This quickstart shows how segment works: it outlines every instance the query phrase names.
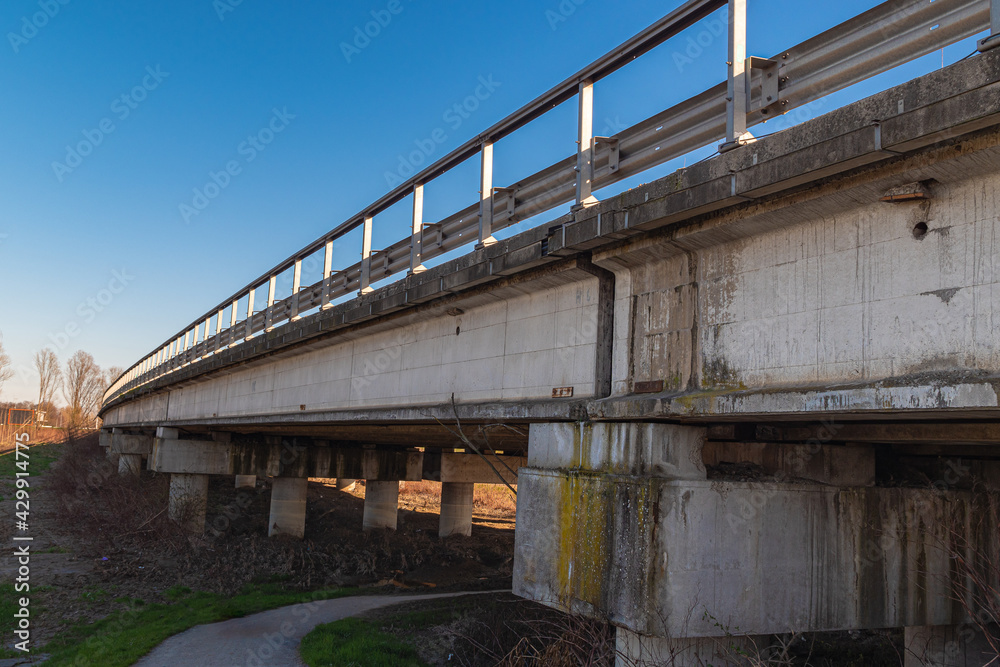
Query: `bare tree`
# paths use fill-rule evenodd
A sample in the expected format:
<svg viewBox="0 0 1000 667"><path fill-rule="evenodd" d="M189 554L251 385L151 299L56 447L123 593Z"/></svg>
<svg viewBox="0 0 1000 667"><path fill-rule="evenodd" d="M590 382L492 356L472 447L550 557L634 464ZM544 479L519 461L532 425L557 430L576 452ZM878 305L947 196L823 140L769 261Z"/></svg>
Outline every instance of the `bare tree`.
<svg viewBox="0 0 1000 667"><path fill-rule="evenodd" d="M9 355L5 353L3 346L2 339L0 337L0 392L5 382L14 376L14 372L12 366L12 361Z"/></svg>
<svg viewBox="0 0 1000 667"><path fill-rule="evenodd" d="M124 369L122 367L112 366L105 371L105 391L124 373Z"/></svg>
<svg viewBox="0 0 1000 667"><path fill-rule="evenodd" d="M63 394L69 406L72 424L78 426L83 424L95 415L105 386L105 376L90 354L78 350L67 362L63 380Z"/></svg>
<svg viewBox="0 0 1000 667"><path fill-rule="evenodd" d="M52 404L55 392L60 382L62 373L57 356L54 351L49 348L45 348L35 353L34 362L35 368L39 375L39 388L38 407L48 404Z"/></svg>

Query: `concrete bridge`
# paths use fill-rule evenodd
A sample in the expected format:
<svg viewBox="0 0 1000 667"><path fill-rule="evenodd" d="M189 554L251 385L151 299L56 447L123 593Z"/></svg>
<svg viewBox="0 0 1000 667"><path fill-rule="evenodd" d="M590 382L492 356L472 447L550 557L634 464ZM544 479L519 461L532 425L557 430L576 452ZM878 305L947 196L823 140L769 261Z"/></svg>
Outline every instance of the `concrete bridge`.
<svg viewBox="0 0 1000 667"><path fill-rule="evenodd" d="M171 514L195 530L204 530L208 475L273 476L270 532L303 536L307 478L366 479L365 528L394 528L399 480L442 481L441 536L470 532L473 484L511 482L518 485L514 588L523 597L615 623L623 661L679 665L738 662L730 648L774 633L905 627L908 664L980 665L989 660L989 605L997 612L1000 464L1000 56L990 37L966 60L756 141L745 128L979 31L1000 32L1000 6L975 0L891 1L771 58L745 58L745 3L730 0L730 80L613 137L592 136L593 83L728 3L692 0L265 274L172 337L122 376L104 396L102 440L127 474L147 468L171 475ZM492 143L574 95L580 104L579 154L503 189L492 186ZM422 220L423 185L476 153L483 164L480 203L434 224ZM715 140L720 155L600 202L594 191ZM371 232L377 214L407 197L413 202L413 234L388 249L372 251ZM362 231L361 263L337 270L331 263L332 243L355 228ZM501 241L493 233L567 202L571 212ZM323 280L302 286L302 267L314 258L323 264ZM425 261L466 245L469 253L427 269ZM293 276L292 294L278 299L275 282L286 271Z"/></svg>

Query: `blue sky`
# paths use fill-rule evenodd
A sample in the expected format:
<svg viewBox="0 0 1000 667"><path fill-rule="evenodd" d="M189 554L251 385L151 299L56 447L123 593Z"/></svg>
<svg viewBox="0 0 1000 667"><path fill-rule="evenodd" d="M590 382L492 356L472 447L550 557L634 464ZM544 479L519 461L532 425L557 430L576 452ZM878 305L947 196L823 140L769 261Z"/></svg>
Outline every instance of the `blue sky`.
<svg viewBox="0 0 1000 667"><path fill-rule="evenodd" d="M384 194L401 158L441 129L429 158L435 160L614 47L680 3L675 0L510 0L501 4L391 0L280 3L261 0L188 0L172 3L84 2L80 0L8 0L0 11L0 84L4 92L0 113L0 280L7 290L0 321L4 344L20 373L4 387L0 400L33 400L38 379L28 369L35 351L50 344L63 360L79 348L92 353L100 365L126 367L252 279ZM595 130L612 134L725 78L725 38L714 39L692 52L690 39L712 27L707 22L655 50L596 86ZM849 0L808 13L792 0L749 0L749 54L769 56L876 4ZM497 186L527 175L575 151L575 106L571 101L496 146ZM478 165L469 164L427 187L426 218L433 221L476 200ZM822 112L941 66L940 52L841 93L817 108ZM376 219L374 247L379 248L405 236L408 212L401 206ZM483 80L491 82L478 109L461 117L448 110L477 90ZM213 179L226 185L195 215L196 193ZM339 244L335 264L355 263L361 248ZM355 42L356 32L377 18L384 23L375 38ZM974 48L971 40L945 50L945 62L954 62ZM684 164L682 159L642 176L646 182ZM806 114L773 123L766 132L810 116Z"/></svg>

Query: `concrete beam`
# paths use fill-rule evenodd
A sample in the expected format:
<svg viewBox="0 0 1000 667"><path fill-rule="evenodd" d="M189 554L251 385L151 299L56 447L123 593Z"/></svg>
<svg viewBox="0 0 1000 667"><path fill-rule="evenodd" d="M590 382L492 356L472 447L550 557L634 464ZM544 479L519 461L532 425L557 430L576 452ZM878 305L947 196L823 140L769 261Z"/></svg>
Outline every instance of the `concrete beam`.
<svg viewBox="0 0 1000 667"><path fill-rule="evenodd" d="M268 536L287 535L300 539L304 536L308 479L304 478L279 478L273 478L271 497Z"/></svg>
<svg viewBox="0 0 1000 667"><path fill-rule="evenodd" d="M232 446L226 443L220 443L209 440L190 440L168 439L157 437L154 442L150 460L150 469L157 472L168 473L207 475L211 474L228 475L233 474L232 456Z"/></svg>
<svg viewBox="0 0 1000 667"><path fill-rule="evenodd" d="M487 462L473 452L459 453L449 453L425 452L424 457L423 478L446 483L473 483L494 484L503 483ZM504 481L510 484L517 484L517 470L526 463L526 458L519 456L500 456L486 455Z"/></svg>
<svg viewBox="0 0 1000 667"><path fill-rule="evenodd" d="M624 422L626 423L563 423L531 424L529 435L528 467L537 468L571 470L580 469L619 474L639 474L671 479L704 480L706 476L702 453L706 432L704 428L669 424Z"/></svg>
<svg viewBox="0 0 1000 667"><path fill-rule="evenodd" d="M145 456L149 456L151 452L154 438L148 435L141 435L127 434L119 429L114 429L111 440L110 450L118 454L135 454Z"/></svg>
<svg viewBox="0 0 1000 667"><path fill-rule="evenodd" d="M204 532L206 515L209 476L202 474L171 474L169 496L168 516L188 530L199 534Z"/></svg>
<svg viewBox="0 0 1000 667"><path fill-rule="evenodd" d="M781 479L800 478L840 487L871 486L875 485L875 447L864 445L852 446L795 445L763 443L715 442L709 441L703 449L704 463L709 466L716 466L723 462L736 463L748 462L762 466L768 473L779 475Z"/></svg>
<svg viewBox="0 0 1000 667"><path fill-rule="evenodd" d="M254 475L235 475L235 489L248 488L255 488L257 477Z"/></svg>
<svg viewBox="0 0 1000 667"><path fill-rule="evenodd" d="M399 481L366 481L363 520L363 529L367 531L382 528L395 530L397 526Z"/></svg>
<svg viewBox="0 0 1000 667"><path fill-rule="evenodd" d="M475 483L444 482L441 487L439 537L447 537L451 535L461 535L470 536L472 529L473 505Z"/></svg>

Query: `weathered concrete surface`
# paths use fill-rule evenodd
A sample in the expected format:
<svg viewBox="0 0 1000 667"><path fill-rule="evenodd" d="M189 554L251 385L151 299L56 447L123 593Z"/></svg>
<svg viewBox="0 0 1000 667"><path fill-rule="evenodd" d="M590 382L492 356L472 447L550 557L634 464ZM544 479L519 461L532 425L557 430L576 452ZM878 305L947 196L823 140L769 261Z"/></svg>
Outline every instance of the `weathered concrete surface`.
<svg viewBox="0 0 1000 667"><path fill-rule="evenodd" d="M393 530L397 528L399 482L366 482L363 517L363 527L365 531L383 528Z"/></svg>
<svg viewBox="0 0 1000 667"><path fill-rule="evenodd" d="M997 412L1000 363L996 316L998 199L993 195L1000 183L1000 52L982 54L614 197L551 226L543 254L507 275L492 268L502 258L478 251L434 270L434 277L410 278L351 302L363 316L353 324L325 313L284 326L247 344L180 369L105 409L107 424L196 423L282 428L289 433L317 424L329 431L355 421L426 423L452 418L451 395L478 419L538 421L566 419L711 419L809 414L910 414L984 417ZM600 397L598 328L612 328L610 401ZM596 265L614 273L614 307L599 304L603 280L584 268ZM914 183L927 199L883 203L885 192ZM550 401L552 389L574 387L573 401ZM410 292L427 279L430 291L421 298ZM540 232L533 229L523 241L535 249Z"/></svg>
<svg viewBox="0 0 1000 667"><path fill-rule="evenodd" d="M809 480L840 487L874 486L876 476L876 461L874 448L870 446L789 445L753 442L707 442L703 450L703 460L708 467L725 463L742 463L747 462L761 466L768 473L778 476L779 480L798 479Z"/></svg>
<svg viewBox="0 0 1000 667"><path fill-rule="evenodd" d="M677 638L719 637L719 625L752 634L933 625L957 625L969 619L957 597L969 580L953 567L953 551L966 552L965 543L983 549L971 562L986 572L1000 524L998 497L968 492L900 488L840 487L807 483L757 483L677 479L668 468L624 462L610 465L607 458L579 466L572 456L535 455L535 436L552 440L547 451L568 451L548 428L533 428L528 467L520 470L514 584L516 594L579 613L608 618L619 626L644 635ZM536 460L563 463L534 468ZM643 461L642 447L630 460ZM621 439L622 431L604 433Z"/></svg>
<svg viewBox="0 0 1000 667"><path fill-rule="evenodd" d="M235 475L235 488L239 489L244 488L255 488L257 479L256 475Z"/></svg>
<svg viewBox="0 0 1000 667"><path fill-rule="evenodd" d="M268 531L268 536L285 535L301 539L305 533L306 501L308 486L308 478L274 478L272 485Z"/></svg>
<svg viewBox="0 0 1000 667"><path fill-rule="evenodd" d="M472 532L472 524L475 483L451 482L443 482L441 488L439 527L439 537L447 537L455 534L469 536Z"/></svg>

